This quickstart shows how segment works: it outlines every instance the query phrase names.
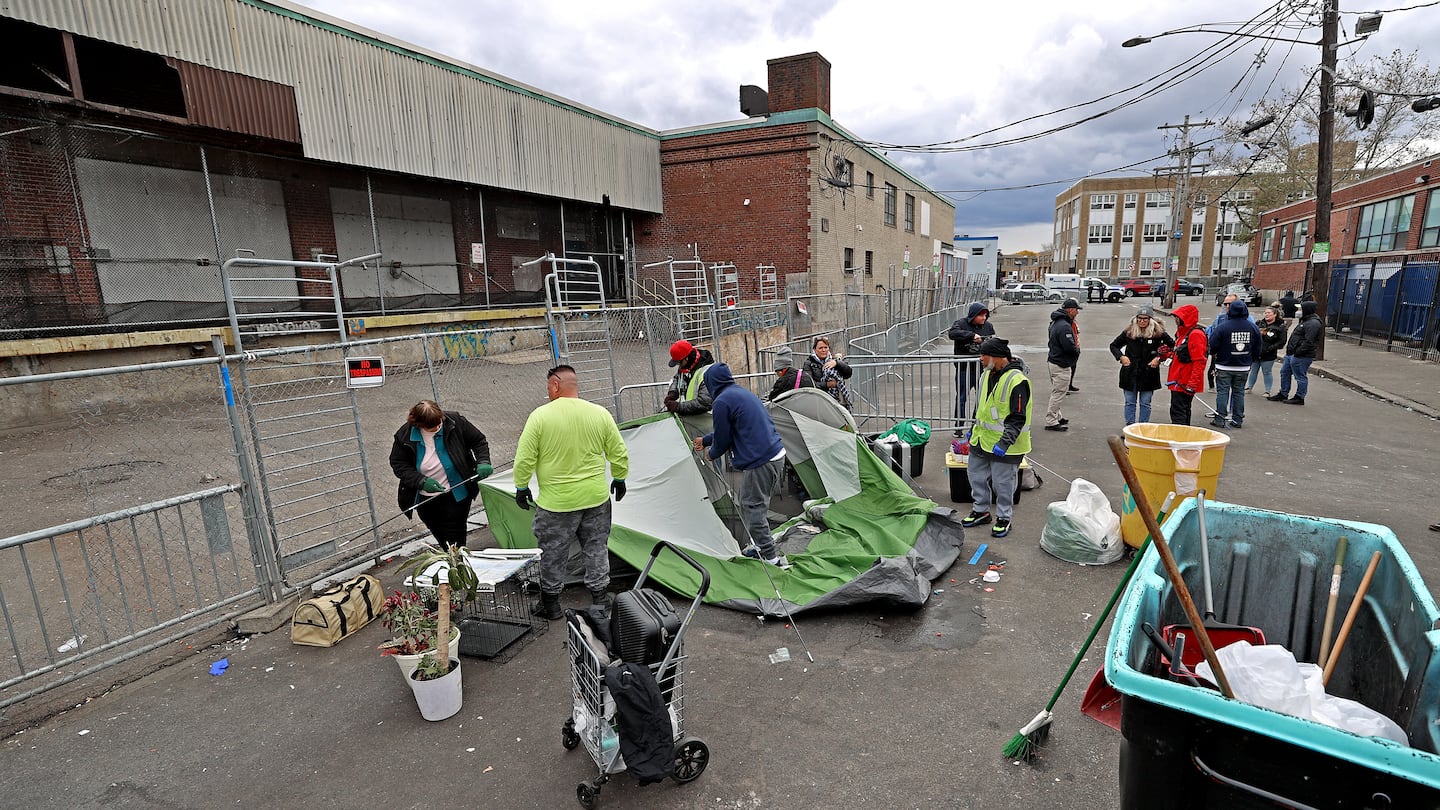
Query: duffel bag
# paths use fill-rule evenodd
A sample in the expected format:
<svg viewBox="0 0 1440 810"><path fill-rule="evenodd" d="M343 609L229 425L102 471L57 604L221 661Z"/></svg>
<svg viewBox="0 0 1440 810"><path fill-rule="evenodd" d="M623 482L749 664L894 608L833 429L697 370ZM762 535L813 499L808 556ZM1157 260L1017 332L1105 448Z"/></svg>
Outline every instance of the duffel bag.
<svg viewBox="0 0 1440 810"><path fill-rule="evenodd" d="M364 574L325 589L297 606L292 616L291 634L292 643L307 646L330 647L362 628L380 614L385 597L381 582L374 576Z"/></svg>

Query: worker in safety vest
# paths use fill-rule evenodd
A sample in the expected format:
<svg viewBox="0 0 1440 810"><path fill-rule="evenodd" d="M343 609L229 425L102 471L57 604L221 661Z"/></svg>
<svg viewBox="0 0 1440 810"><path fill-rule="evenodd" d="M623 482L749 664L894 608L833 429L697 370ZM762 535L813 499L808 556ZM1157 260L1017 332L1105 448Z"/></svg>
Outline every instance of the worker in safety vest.
<svg viewBox="0 0 1440 810"><path fill-rule="evenodd" d="M678 367L670 384L664 400L664 410L685 417L708 413L711 409L713 397L703 381L704 373L715 362L709 350L696 348L688 340L677 340L670 348L670 367Z"/></svg>
<svg viewBox="0 0 1440 810"><path fill-rule="evenodd" d="M973 510L961 523L966 528L992 522L991 537L1005 537L1010 532L1014 498L1018 483L1020 463L1031 448L1031 387L1018 362L1013 359L1007 341L990 336L979 348L982 369L977 388L978 399L974 426L971 432L968 473L973 503ZM990 510L993 501L993 518Z"/></svg>

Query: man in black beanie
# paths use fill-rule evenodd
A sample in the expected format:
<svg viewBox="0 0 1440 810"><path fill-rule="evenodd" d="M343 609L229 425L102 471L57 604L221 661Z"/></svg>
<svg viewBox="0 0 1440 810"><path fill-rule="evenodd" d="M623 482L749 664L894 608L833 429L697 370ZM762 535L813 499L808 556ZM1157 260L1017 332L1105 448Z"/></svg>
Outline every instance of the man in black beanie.
<svg viewBox="0 0 1440 810"><path fill-rule="evenodd" d="M968 472L974 506L970 514L962 520L962 527L972 527L993 521L991 537L1006 537L1010 531L1014 495L1017 487L1020 463L1031 448L1031 393L1030 384L1019 363L1014 361L1007 341L990 336L979 347L982 368L977 387L978 398L970 441ZM989 509L993 501L995 511L993 517Z"/></svg>
<svg viewBox="0 0 1440 810"><path fill-rule="evenodd" d="M1301 317L1287 343L1286 352L1281 371L1278 393L1266 399L1272 401L1304 406L1308 388L1308 371L1314 360L1323 325L1317 313L1317 304L1313 301L1305 301L1300 306ZM1296 392L1294 397L1289 396L1292 376L1295 380Z"/></svg>

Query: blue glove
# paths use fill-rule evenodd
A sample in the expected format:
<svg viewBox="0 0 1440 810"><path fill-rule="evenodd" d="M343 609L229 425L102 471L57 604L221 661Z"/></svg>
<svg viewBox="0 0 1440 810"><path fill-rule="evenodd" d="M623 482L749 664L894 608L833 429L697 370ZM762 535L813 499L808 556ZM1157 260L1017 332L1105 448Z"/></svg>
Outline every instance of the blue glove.
<svg viewBox="0 0 1440 810"><path fill-rule="evenodd" d="M993 447L991 453L997 458L1004 458L1007 454L1007 448L1002 444L997 442Z"/></svg>
<svg viewBox="0 0 1440 810"><path fill-rule="evenodd" d="M520 508L528 510L532 508L533 503L530 488L521 488L516 490L515 497L515 501Z"/></svg>
<svg viewBox="0 0 1440 810"><path fill-rule="evenodd" d="M488 463L480 463L476 469L477 476L482 479L487 478L493 473L494 469L492 465Z"/></svg>
<svg viewBox="0 0 1440 810"><path fill-rule="evenodd" d="M427 477L422 484L423 491L429 493L439 493L444 491L445 487L441 486L437 480L433 478Z"/></svg>
<svg viewBox="0 0 1440 810"><path fill-rule="evenodd" d="M618 502L621 501L627 492L627 488L625 480L621 479L614 479L610 486L610 491L614 496L614 500Z"/></svg>

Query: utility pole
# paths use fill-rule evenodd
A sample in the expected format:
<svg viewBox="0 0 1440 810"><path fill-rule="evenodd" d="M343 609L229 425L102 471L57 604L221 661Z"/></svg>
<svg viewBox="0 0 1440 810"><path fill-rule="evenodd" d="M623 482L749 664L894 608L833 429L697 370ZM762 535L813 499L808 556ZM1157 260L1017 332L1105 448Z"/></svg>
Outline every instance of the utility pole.
<svg viewBox="0 0 1440 810"><path fill-rule="evenodd" d="M1196 150L1191 146L1189 130L1193 127L1213 126L1215 122L1207 121L1192 124L1188 114L1181 125L1161 125L1158 130L1181 129L1180 146L1171 152L1181 162L1177 168L1156 170L1157 177L1172 173L1176 175L1176 189L1170 206L1171 214L1168 233L1162 304L1167 309L1174 307L1175 290L1181 247L1188 233L1190 213L1188 180L1194 167L1193 160Z"/></svg>
<svg viewBox="0 0 1440 810"><path fill-rule="evenodd" d="M1320 79L1320 105L1318 127L1316 196L1315 201L1315 232L1313 242L1330 244L1332 194L1335 91L1335 74L1337 61L1339 0L1324 0L1325 7L1322 24ZM1327 251L1325 261L1312 261L1309 276L1309 287L1323 325L1327 319L1330 262ZM1325 330L1322 326L1317 342L1315 360L1324 360Z"/></svg>

